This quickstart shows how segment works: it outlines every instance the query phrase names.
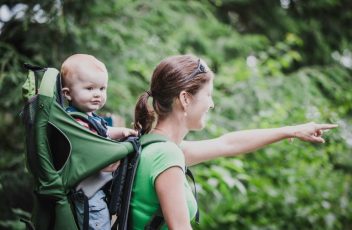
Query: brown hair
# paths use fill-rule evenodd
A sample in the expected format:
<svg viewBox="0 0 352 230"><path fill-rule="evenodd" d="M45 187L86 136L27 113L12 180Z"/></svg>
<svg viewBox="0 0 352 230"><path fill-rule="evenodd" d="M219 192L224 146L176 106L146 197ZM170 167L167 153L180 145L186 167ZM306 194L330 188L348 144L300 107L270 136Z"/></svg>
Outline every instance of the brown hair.
<svg viewBox="0 0 352 230"><path fill-rule="evenodd" d="M134 128L142 134L150 132L156 115L160 118L164 117L171 112L174 99L178 97L181 91L185 91L193 95L197 93L205 83L207 83L213 76L213 72L208 69L205 70L206 66L205 63L198 58L192 55L178 55L176 56L172 56L162 60L154 70L151 81L150 88L151 89L140 95L135 108L135 113ZM148 107L148 99L151 95L153 99L152 103L153 108ZM203 71L198 71L199 66L203 68Z"/></svg>

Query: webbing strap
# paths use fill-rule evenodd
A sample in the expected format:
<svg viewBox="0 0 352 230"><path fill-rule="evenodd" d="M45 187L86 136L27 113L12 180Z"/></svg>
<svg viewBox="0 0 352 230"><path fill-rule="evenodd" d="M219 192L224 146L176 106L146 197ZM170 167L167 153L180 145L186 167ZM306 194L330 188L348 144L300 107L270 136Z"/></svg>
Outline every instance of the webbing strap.
<svg viewBox="0 0 352 230"><path fill-rule="evenodd" d="M195 222L198 224L199 224L200 215L198 203L198 197L196 187L195 180L193 175L191 171L187 168L186 171L186 175L190 177L193 183L194 187L194 195L196 200L197 206L197 210L195 218Z"/></svg>
<svg viewBox="0 0 352 230"><path fill-rule="evenodd" d="M89 228L89 207L88 198L81 189L77 191L72 191L70 195L69 196L72 204L75 204L74 200L75 201L83 202L83 209L84 210L83 217L83 226L82 230L88 230ZM76 206L75 208L77 208Z"/></svg>
<svg viewBox="0 0 352 230"><path fill-rule="evenodd" d="M88 230L89 224L89 206L88 199L84 194L84 210L83 225L83 230Z"/></svg>
<svg viewBox="0 0 352 230"><path fill-rule="evenodd" d="M26 230L35 230L35 228L31 221L27 219L21 218L20 217L20 221L24 223L26 226Z"/></svg>
<svg viewBox="0 0 352 230"><path fill-rule="evenodd" d="M144 230L156 230L160 229L162 225L163 225L165 221L164 222L164 217L157 214L154 214L149 223L145 226Z"/></svg>
<svg viewBox="0 0 352 230"><path fill-rule="evenodd" d="M93 119L95 118L90 116L88 117L89 123L93 128L93 129L97 131L97 132L100 136L107 137L107 128L106 124L103 119L100 119L100 122L95 119Z"/></svg>

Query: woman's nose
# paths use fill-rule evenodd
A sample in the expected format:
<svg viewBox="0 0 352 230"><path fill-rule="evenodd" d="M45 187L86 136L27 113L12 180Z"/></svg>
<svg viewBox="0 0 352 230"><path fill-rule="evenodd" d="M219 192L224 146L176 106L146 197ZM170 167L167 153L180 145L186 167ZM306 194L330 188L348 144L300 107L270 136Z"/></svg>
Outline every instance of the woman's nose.
<svg viewBox="0 0 352 230"><path fill-rule="evenodd" d="M215 106L214 103L213 99L211 99L210 104L210 109L214 109Z"/></svg>

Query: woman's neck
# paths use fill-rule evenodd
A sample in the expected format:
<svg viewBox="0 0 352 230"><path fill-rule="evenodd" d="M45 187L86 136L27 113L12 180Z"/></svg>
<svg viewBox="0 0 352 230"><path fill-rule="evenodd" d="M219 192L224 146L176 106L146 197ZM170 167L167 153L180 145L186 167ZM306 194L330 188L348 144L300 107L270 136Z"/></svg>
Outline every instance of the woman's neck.
<svg viewBox="0 0 352 230"><path fill-rule="evenodd" d="M170 117L162 120L158 120L158 121L154 129L152 129L151 133L160 134L165 136L171 141L177 144L178 145L181 143L188 132L188 129L184 127L178 119L173 119Z"/></svg>

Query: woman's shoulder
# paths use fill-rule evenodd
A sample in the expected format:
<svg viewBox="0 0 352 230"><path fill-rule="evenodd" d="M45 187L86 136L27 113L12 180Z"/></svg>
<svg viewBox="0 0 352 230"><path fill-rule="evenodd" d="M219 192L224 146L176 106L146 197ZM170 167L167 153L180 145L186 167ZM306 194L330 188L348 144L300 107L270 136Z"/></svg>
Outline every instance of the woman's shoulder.
<svg viewBox="0 0 352 230"><path fill-rule="evenodd" d="M152 164L158 163L159 164L168 164L168 162L177 162L180 164L184 165L185 160L184 155L181 149L175 143L170 141L165 137L153 134L147 134L142 136L141 140L142 148L142 152L141 156L144 162L148 162Z"/></svg>
<svg viewBox="0 0 352 230"><path fill-rule="evenodd" d="M156 142L143 147L142 152L143 150L144 154L156 155L167 154L177 155L181 155L183 156L182 150L174 143L169 141L165 141L161 142Z"/></svg>
<svg viewBox="0 0 352 230"><path fill-rule="evenodd" d="M182 153L182 151L179 146L175 144L175 143L168 140L168 138L162 135L158 134L146 134L142 136L140 140L142 145L142 150L148 151L146 150L152 149L154 153L155 151L159 152L165 152L165 151L169 152Z"/></svg>

